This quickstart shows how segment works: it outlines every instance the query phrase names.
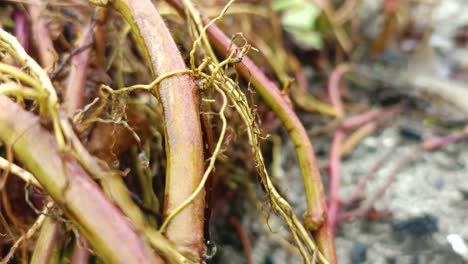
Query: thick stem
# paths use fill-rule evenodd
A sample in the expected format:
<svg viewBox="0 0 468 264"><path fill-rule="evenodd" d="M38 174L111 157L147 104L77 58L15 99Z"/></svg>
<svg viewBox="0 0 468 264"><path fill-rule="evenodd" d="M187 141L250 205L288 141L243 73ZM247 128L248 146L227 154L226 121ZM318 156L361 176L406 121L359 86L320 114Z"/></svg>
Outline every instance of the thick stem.
<svg viewBox="0 0 468 264"><path fill-rule="evenodd" d="M320 250L329 253L326 257L332 264L335 259L335 251L332 237L328 237L331 233L320 229L328 230L326 218L326 205L322 182L311 142L303 125L276 85L270 80L266 76L253 62L249 57L245 56L240 63L236 64L239 72L245 79L250 81L264 100L272 109L282 122L291 138L294 143L296 152L303 178L305 188L307 205L307 211L304 216L304 223L308 229L315 230L319 237L316 237ZM215 25L211 25L206 32L216 50L227 57L231 50L237 48L227 36ZM177 0L169 0L168 2L178 11L180 15L185 17L185 13L184 8L181 2ZM207 18L203 16L202 20L205 25L211 21Z"/></svg>
<svg viewBox="0 0 468 264"><path fill-rule="evenodd" d="M0 139L6 144L12 146L15 156L32 172L39 182L77 227L81 233L86 237L98 255L107 263L162 263L161 259L155 255L146 242L135 232L125 216L107 199L97 185L82 168L68 154L60 152L53 135L41 127L39 118L21 108L5 96L0 96Z"/></svg>
<svg viewBox="0 0 468 264"><path fill-rule="evenodd" d="M187 75L180 75L161 80L157 94L162 104L165 119L167 168L166 175L166 188L164 210L164 216L168 215L190 196L197 187L202 177L204 164L202 138L199 111L198 91L192 78ZM156 9L150 0L114 0L111 5L122 14L122 15L131 26L137 40L146 58L150 64L153 75L162 75L172 71L187 69L185 64L169 31ZM204 191L196 199L173 219L166 230L167 237L173 241L180 250L188 255L195 261L200 261L204 248L203 234L204 200Z"/></svg>

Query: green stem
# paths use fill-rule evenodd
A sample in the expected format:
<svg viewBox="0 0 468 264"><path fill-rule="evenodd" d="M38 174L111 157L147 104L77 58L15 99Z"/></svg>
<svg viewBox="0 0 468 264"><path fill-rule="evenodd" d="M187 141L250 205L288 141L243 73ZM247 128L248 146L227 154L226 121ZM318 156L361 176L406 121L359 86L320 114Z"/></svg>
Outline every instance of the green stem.
<svg viewBox="0 0 468 264"><path fill-rule="evenodd" d="M307 211L304 216L304 222L307 228L314 231L320 249L327 254L326 257L332 264L335 259L335 249L332 235L329 231L328 223L325 220L327 211L322 181L317 164L312 144L304 127L292 108L285 99L284 96L273 82L267 78L263 72L256 66L250 58L243 56L241 63L236 64L237 69L243 77L251 82L263 99L272 109L282 122L286 129L294 144L300 168L302 173L306 196L307 206ZM212 43L217 51L227 57L232 50L237 48L227 36L215 25L211 25L206 32ZM184 5L179 0L169 0L168 2L178 11L181 16L185 17ZM205 25L211 22L208 18L203 17L203 22Z"/></svg>
<svg viewBox="0 0 468 264"><path fill-rule="evenodd" d="M57 237L59 234L61 224L55 220L48 216L42 226L39 237L36 243L35 247L30 263L35 264L40 264L59 263L59 251Z"/></svg>
<svg viewBox="0 0 468 264"><path fill-rule="evenodd" d="M16 157L36 178L56 203L92 245L98 256L108 263L162 263L161 259L155 255L149 246L135 231L127 219L104 195L97 185L74 159L69 155L60 151L53 135L41 127L39 118L21 108L5 96L0 96L0 140L12 147Z"/></svg>
<svg viewBox="0 0 468 264"><path fill-rule="evenodd" d="M204 168L203 149L200 120L198 91L192 78L187 75L169 77L160 82L159 89L152 90L160 100L163 107L165 122L167 167L166 174L166 184L164 210L164 216L168 216L191 195L200 183ZM121 14L130 25L137 41L152 70L153 75L162 75L174 71L187 69L185 64L169 31L153 4L150 0L115 0L108 3ZM175 217L168 226L165 232L168 238L175 243L179 250L195 261L200 261L204 250L203 228L204 214L204 190L198 197ZM107 1L90 0L93 3L106 5Z"/></svg>

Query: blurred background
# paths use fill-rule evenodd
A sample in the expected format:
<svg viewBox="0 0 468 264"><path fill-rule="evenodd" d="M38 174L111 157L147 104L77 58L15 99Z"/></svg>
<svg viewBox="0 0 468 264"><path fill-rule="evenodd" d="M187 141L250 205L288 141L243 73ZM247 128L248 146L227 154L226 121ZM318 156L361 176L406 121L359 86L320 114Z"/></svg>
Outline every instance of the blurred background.
<svg viewBox="0 0 468 264"><path fill-rule="evenodd" d="M217 25L240 46L248 42L253 48L248 55L281 90L302 121L314 146L329 203L335 212L330 220L335 228L338 263L421 264L468 264L468 158L468 62L468 0L240 0L234 2ZM229 121L226 139L213 176L211 219L207 230L207 263L302 263L301 259L283 222L269 211L268 200L260 184L242 121L231 107L224 113ZM150 115L135 106L124 108L130 99L144 106L159 105L151 95L142 93L131 97L119 98L107 105L102 118L113 122L98 125L104 134L82 133L89 151L125 173L128 187L139 202L135 170L141 162L153 181L154 203L163 198L165 163L161 111L145 109ZM77 44L78 37L94 26L94 7L84 0L4 1L0 2L0 26L15 35L36 60L43 55L32 43L31 26L39 20L32 10L40 10L40 17L47 27L55 52L50 67L46 67L61 97L71 68L65 60L93 45L84 40ZM151 81L151 75L126 25L117 13L109 12L105 25L106 37L103 50L92 53L86 78L85 103L90 103L97 95L99 85L103 83L118 88ZM246 80L239 81L258 117L265 137L262 147L268 169L275 185L300 217L306 210L304 190L293 144L280 122ZM37 217L24 199L25 184L13 177L6 185L7 201L15 210L6 217L16 239ZM193 42L186 23L166 1L153 1L166 21L187 62ZM137 147L129 131L121 128L116 137L123 140L115 151L113 138L105 136L115 129L114 120L127 119L146 145ZM217 17L228 1L223 0L194 1L203 13L212 18ZM0 238L2 253L7 252L15 239ZM219 135L221 121L212 118L213 135ZM160 219L161 213L147 210L153 219ZM337 110L333 95L338 95L341 108ZM228 76L237 77L233 69L227 69ZM40 195L29 189L31 197ZM10 224L15 217L18 224Z"/></svg>

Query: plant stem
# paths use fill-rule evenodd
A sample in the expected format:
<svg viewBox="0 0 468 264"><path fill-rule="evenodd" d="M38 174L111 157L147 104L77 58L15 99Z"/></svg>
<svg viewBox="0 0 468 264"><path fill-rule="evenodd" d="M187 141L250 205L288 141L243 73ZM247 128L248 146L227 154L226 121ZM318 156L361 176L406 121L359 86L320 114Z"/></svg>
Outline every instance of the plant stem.
<svg viewBox="0 0 468 264"><path fill-rule="evenodd" d="M248 236L247 232L245 230L242 226L241 222L234 216L229 216L227 220L232 226L235 230L242 244L242 245L246 259L246 264L252 264L254 263L253 258L253 252L249 237Z"/></svg>
<svg viewBox="0 0 468 264"><path fill-rule="evenodd" d="M0 96L0 139L8 145L12 146L16 156L33 174L39 182L88 240L101 258L108 263L132 263L136 261L143 263L162 263L161 259L155 255L147 243L134 231L132 226L122 214L104 195L97 185L74 159L67 154L60 151L53 135L41 127L39 118L21 108L5 96Z"/></svg>
<svg viewBox="0 0 468 264"><path fill-rule="evenodd" d="M59 243L57 240L59 233L61 224L57 221L51 218L52 217L47 217L42 225L39 237L36 243L35 247L30 263L34 264L51 263L58 263L59 249Z"/></svg>
<svg viewBox="0 0 468 264"><path fill-rule="evenodd" d="M306 221L309 225L309 228L315 229L319 227L324 220L326 208L323 193L323 188L314 153L312 146L305 129L297 116L274 83L268 79L263 73L248 57L244 57L241 63L239 63L237 68L246 79L250 80L264 100L272 109L282 122L295 145L296 152L303 177L307 200L308 210L305 216ZM219 52L229 48L231 41L219 29L214 26L210 26L207 31L215 47Z"/></svg>
<svg viewBox="0 0 468 264"><path fill-rule="evenodd" d="M366 124L365 124L357 129L346 138L343 142L341 150L341 157L344 157L350 154L358 144L373 132L377 129L377 122L370 122Z"/></svg>
<svg viewBox="0 0 468 264"><path fill-rule="evenodd" d="M83 51L75 55L71 59L71 67L67 87L65 91L64 98L64 102L69 116L72 116L75 112L83 107L84 97L85 91L86 77L88 70L90 55L91 50L88 48ZM90 24L81 30L81 34L77 42L77 46L80 47L84 46L88 44L92 41L92 28L91 24Z"/></svg>
<svg viewBox="0 0 468 264"><path fill-rule="evenodd" d="M45 4L43 5L29 5L28 8L31 18L31 27L32 37L38 50L40 64L49 72L52 72L57 55L51 38L46 24L46 20L42 17L41 18L41 13L44 8Z"/></svg>
<svg viewBox="0 0 468 264"><path fill-rule="evenodd" d="M15 27L14 34L18 40L25 50L27 52L29 52L29 38L28 25L24 11L18 10L19 11L15 11L13 16L15 21Z"/></svg>
<svg viewBox="0 0 468 264"><path fill-rule="evenodd" d="M341 99L339 88L339 83L343 75L349 68L349 66L345 64L341 64L343 65L338 66L332 73L330 77L328 87L328 91L331 103L335 110L337 114L338 118L342 118L344 115L344 111Z"/></svg>
<svg viewBox="0 0 468 264"><path fill-rule="evenodd" d="M87 264L89 260L90 255L88 247L88 243L85 238L81 236L77 238L76 237L75 245L73 251L71 260L71 264Z"/></svg>
<svg viewBox="0 0 468 264"><path fill-rule="evenodd" d="M166 175L166 187L164 209L164 216L169 215L194 192L200 182L203 172L204 163L202 138L200 120L198 91L192 78L186 74L164 79L159 85L159 89L152 90L162 102L165 120L167 168ZM150 65L153 75L163 75L169 72L186 69L185 64L171 36L169 31L153 4L150 0L114 0L111 4L125 19L130 24L139 45ZM166 234L176 245L180 251L186 254L195 261L200 261L204 250L203 231L204 209L204 190L200 195L171 221L166 230ZM99 4L100 1L90 1Z"/></svg>
<svg viewBox="0 0 468 264"><path fill-rule="evenodd" d="M321 228L327 229L326 212L326 205L322 182L318 168L313 148L310 140L305 129L294 111L283 96L284 96L273 82L267 78L263 72L257 67L249 57L244 56L241 62L236 65L239 72L245 79L250 81L264 100L272 109L282 122L295 145L296 152L303 178L306 196L307 206L307 211L304 215L304 223L309 230L316 230L316 238L320 249L329 253L326 257L332 264L335 259L335 252L333 238L323 236L328 236L332 233L320 231ZM216 50L227 57L231 51L237 49L236 45L215 25L210 25L206 32ZM183 17L185 17L185 12L183 4L177 0L167 0L179 13ZM202 20L205 25L210 23L209 19L202 16Z"/></svg>
<svg viewBox="0 0 468 264"><path fill-rule="evenodd" d="M334 233L336 226L340 202L339 196L340 180L341 154L341 149L345 133L344 129L340 128L335 131L331 148L330 155L330 165L329 172L330 170L329 183L329 202L328 221L331 227L332 232Z"/></svg>

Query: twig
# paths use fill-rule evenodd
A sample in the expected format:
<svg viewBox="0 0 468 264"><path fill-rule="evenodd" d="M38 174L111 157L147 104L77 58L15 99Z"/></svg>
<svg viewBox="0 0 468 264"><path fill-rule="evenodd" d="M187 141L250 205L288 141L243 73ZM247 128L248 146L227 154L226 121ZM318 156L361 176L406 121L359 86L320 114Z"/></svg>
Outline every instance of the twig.
<svg viewBox="0 0 468 264"><path fill-rule="evenodd" d="M337 221L337 216L339 209L340 203L339 199L340 177L341 158L342 146L346 131L345 128L339 127L334 133L333 139L330 152L329 165L329 208L327 220L329 224L332 234L334 234ZM331 103L334 109L337 114L338 118L342 118L344 115L344 110L342 105L339 87L339 83L342 76L349 68L347 65L340 65L331 74L328 85L328 91Z"/></svg>
<svg viewBox="0 0 468 264"><path fill-rule="evenodd" d="M399 107L394 107L387 110L371 110L362 114L344 119L338 127L334 134L330 155L329 168L330 173L329 182L329 208L328 221L331 227L332 232L334 232L337 224L340 205L339 191L340 185L340 172L341 158L343 151L343 142L346 132L350 129L359 126L364 125L364 129L366 123L385 115L383 114L393 113L395 109L399 111ZM337 113L339 118L343 117L344 113L339 90L339 82L341 77L350 67L346 65L339 65L333 72L330 78L328 88L330 98L332 105ZM354 140L359 140L358 136L350 139Z"/></svg>
<svg viewBox="0 0 468 264"><path fill-rule="evenodd" d="M222 125L221 132L210 160L209 164L204 173L202 179L194 192L180 205L169 215L168 215L163 223L160 228L161 232L165 229L168 223L187 206L194 201L194 200L200 193L203 189L206 182L211 173L214 169L215 162L220 152L220 150L224 141L224 137L226 132L227 124L226 118L224 112L227 106L227 99L226 95L219 87L215 85L216 91L221 94L223 100L221 108L219 112L219 115L222 121Z"/></svg>
<svg viewBox="0 0 468 264"><path fill-rule="evenodd" d="M104 69L105 67L105 60L106 38L106 33L107 35L105 22L107 18L109 13L109 9L100 7L98 7L95 13L96 22L95 33L94 31L94 36L96 55L96 62L98 66Z"/></svg>
<svg viewBox="0 0 468 264"><path fill-rule="evenodd" d="M450 135L434 139L427 141L422 144L422 148L427 151L433 151L443 147L449 144L451 144L465 139L468 138L468 126L463 132Z"/></svg>
<svg viewBox="0 0 468 264"><path fill-rule="evenodd" d="M379 118L382 118L393 115L400 112L402 110L402 106L401 104L397 104L386 109L373 109L357 115L350 117L349 117L342 121L341 126L346 129L351 129L364 125L364 124L372 121Z"/></svg>

